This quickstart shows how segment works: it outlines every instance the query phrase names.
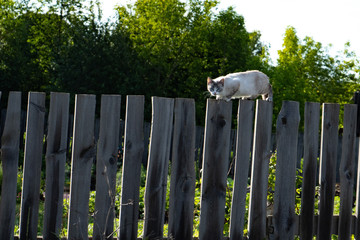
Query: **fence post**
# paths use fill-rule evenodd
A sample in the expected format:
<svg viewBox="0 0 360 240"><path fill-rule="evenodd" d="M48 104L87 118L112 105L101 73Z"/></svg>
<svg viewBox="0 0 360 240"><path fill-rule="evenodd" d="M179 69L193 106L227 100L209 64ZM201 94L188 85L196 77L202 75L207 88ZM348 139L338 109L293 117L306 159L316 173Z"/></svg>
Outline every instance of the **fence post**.
<svg viewBox="0 0 360 240"><path fill-rule="evenodd" d="M261 100L257 100L255 119L254 137L252 157L251 189L250 194L249 219L248 223L249 239L265 239L267 231L266 227L267 209L267 199L269 167L269 162L271 155L271 137L272 123L273 103Z"/></svg>
<svg viewBox="0 0 360 240"><path fill-rule="evenodd" d="M193 240L193 225L194 207L195 185L196 178L194 157L195 155L195 133L196 129L195 122L195 103L193 99L183 99L177 98L175 101L174 127L172 151L171 174L170 191L169 210L168 239L172 239Z"/></svg>
<svg viewBox="0 0 360 240"><path fill-rule="evenodd" d="M319 178L320 190L319 213L318 224L318 235L317 239L321 240L324 239L331 239L331 234L334 204L335 184L336 178L336 165L337 155L338 135L339 111L339 104L323 104L321 141L320 160L320 174Z"/></svg>
<svg viewBox="0 0 360 240"><path fill-rule="evenodd" d="M274 239L294 239L295 219L295 190L297 153L298 129L300 120L299 107L299 102L284 101L281 110L277 119L276 130L277 148L276 177L274 199L274 219L273 217L274 225Z"/></svg>
<svg viewBox="0 0 360 240"><path fill-rule="evenodd" d="M304 150L303 171L302 194L301 206L300 225L300 233L301 239L308 240L313 240L314 210L315 196L315 192L317 169L317 163L319 142L320 108L320 103L305 102L304 127Z"/></svg>
<svg viewBox="0 0 360 240"><path fill-rule="evenodd" d="M5 124L1 140L2 144L1 149L1 156L3 172L0 206L0 239L3 240L14 239L15 212L16 206L17 182L17 176L19 153L20 127L21 111L21 92L10 92L9 95L6 116Z"/></svg>
<svg viewBox="0 0 360 240"><path fill-rule="evenodd" d="M340 205L339 228L338 235L339 239L351 239L352 212L353 195L354 185L354 175L355 157L356 129L357 107L356 105L345 104L344 107L344 119L343 123L344 127L342 149L342 153L340 166L339 170L340 174Z"/></svg>
<svg viewBox="0 0 360 240"><path fill-rule="evenodd" d="M42 156L44 133L45 107L45 93L30 92L28 95L28 108L26 130L26 134L24 156L24 167L21 200L20 225L20 239L26 240L31 239L37 240L37 233L39 201L41 172Z"/></svg>
<svg viewBox="0 0 360 240"><path fill-rule="evenodd" d="M354 94L353 98L354 102L354 104L357 104L357 115L356 132L356 136L359 137L360 137L360 92L358 89Z"/></svg>
<svg viewBox="0 0 360 240"><path fill-rule="evenodd" d="M251 141L253 134L254 105L254 101L243 100L239 100L238 112L237 121L237 135L236 148L235 163L234 180L232 202L231 208L230 229L230 240L243 239L243 233L245 218L246 197L249 174L250 157L251 145Z"/></svg>
<svg viewBox="0 0 360 240"><path fill-rule="evenodd" d="M63 196L64 192L65 170L67 148L68 130L69 106L69 93L54 93L52 92L50 96L50 106L48 123L47 147L45 161L46 159L46 183L44 223L43 236L44 239L55 239L59 234L61 229L63 210Z"/></svg>
<svg viewBox="0 0 360 240"><path fill-rule="evenodd" d="M121 196L121 200L119 220L119 239L124 240L131 240L137 238L139 207L139 194L141 175L141 167L144 148L144 133L143 129L144 121L144 96L127 96L126 107L125 132L124 141L124 151L123 162Z"/></svg>
<svg viewBox="0 0 360 240"><path fill-rule="evenodd" d="M119 144L120 115L121 101L121 95L101 95L101 105L100 122L99 137L97 145L96 174L96 186L95 209L93 231L93 240L113 239L115 208L117 161L117 157Z"/></svg>
<svg viewBox="0 0 360 240"><path fill-rule="evenodd" d="M163 237L163 229L165 213L165 206L167 187L168 164L170 155L171 137L173 125L173 121L174 99L157 97L152 98L153 113L149 156L148 161L148 168L146 180L145 199L145 203L144 238L153 239L158 239Z"/></svg>
<svg viewBox="0 0 360 240"><path fill-rule="evenodd" d="M223 238L223 233L225 209L225 202L228 164L229 160L229 151L231 124L232 103L218 100L208 99L207 102L205 128L203 162L202 173L201 196L200 222L199 231L199 240L218 240Z"/></svg>
<svg viewBox="0 0 360 240"><path fill-rule="evenodd" d="M75 96L75 111L73 137L72 151L71 170L70 201L68 223L68 239L88 239L89 196L90 194L91 168L95 154L94 130L95 104L96 100L95 95L87 95L81 94Z"/></svg>

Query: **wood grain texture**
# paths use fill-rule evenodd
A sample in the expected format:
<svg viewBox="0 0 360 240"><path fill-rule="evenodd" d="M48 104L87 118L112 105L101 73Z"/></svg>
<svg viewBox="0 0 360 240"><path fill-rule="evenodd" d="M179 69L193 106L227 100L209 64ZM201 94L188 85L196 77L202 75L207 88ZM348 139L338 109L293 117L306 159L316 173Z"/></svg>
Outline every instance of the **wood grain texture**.
<svg viewBox="0 0 360 240"><path fill-rule="evenodd" d="M20 225L20 239L26 240L35 239L37 238L37 230L39 209L40 193L41 166L42 162L42 157L44 134L45 106L45 93L30 92L28 95L28 106L25 143L23 180L21 198Z"/></svg>
<svg viewBox="0 0 360 240"><path fill-rule="evenodd" d="M122 178L122 187L120 213L119 220L120 218L119 239L124 240L129 240L136 239L138 227L139 209L139 194L140 184L141 168L144 146L143 142L144 142L144 96L127 96L126 109L124 151L124 156Z"/></svg>
<svg viewBox="0 0 360 240"><path fill-rule="evenodd" d="M294 239L296 221L295 220L295 191L296 167L297 153L298 131L300 119L299 108L299 102L283 101L282 107L277 119L276 128L277 150L276 172L276 176L274 198L274 226L273 239Z"/></svg>
<svg viewBox="0 0 360 240"><path fill-rule="evenodd" d="M93 239L97 240L108 239L113 239L112 234L114 230L115 205L116 189L116 179L119 142L120 117L121 99L121 95L101 95L101 102L100 124L99 135L99 139L97 144L96 179L96 187L95 208L93 234Z"/></svg>
<svg viewBox="0 0 360 240"><path fill-rule="evenodd" d="M254 101L243 100L239 100L238 112L237 121L237 137L236 146L235 165L234 180L232 200L230 222L230 239L232 240L243 239L243 233L245 220L246 198L247 189L249 176L248 177L250 163L251 141L253 134L254 105Z"/></svg>
<svg viewBox="0 0 360 240"><path fill-rule="evenodd" d="M196 178L194 157L195 153L195 103L193 99L183 99L177 98L175 102L174 126L172 151L170 193L169 208L169 215L168 232L169 238L188 240L193 239L193 223L194 207L195 185Z"/></svg>
<svg viewBox="0 0 360 240"><path fill-rule="evenodd" d="M271 155L271 140L272 118L273 106L272 102L268 102L260 100L257 100L255 119L255 125L252 158L251 183L250 198L248 229L249 239L266 239L267 192L269 169L269 162Z"/></svg>
<svg viewBox="0 0 360 240"><path fill-rule="evenodd" d="M315 192L316 181L317 171L317 161L319 149L319 136L320 114L320 103L305 103L304 125L304 150L303 171L302 194L301 208L300 225L300 233L301 239L308 240L313 240L314 220L314 214Z"/></svg>
<svg viewBox="0 0 360 240"><path fill-rule="evenodd" d="M354 169L355 165L355 152L356 134L357 112L357 105L352 105L348 104L344 106L343 136L341 160L339 169L340 177L340 210L338 234L339 239L351 239L352 209L353 205L354 177L355 173Z"/></svg>
<svg viewBox="0 0 360 240"><path fill-rule="evenodd" d="M1 191L0 212L0 239L3 240L13 239L14 234L16 202L17 188L17 177L19 153L20 128L21 112L21 92L10 92L9 95L4 129L1 140L1 158L3 171Z"/></svg>
<svg viewBox="0 0 360 240"><path fill-rule="evenodd" d="M225 208L225 201L227 181L227 174L229 159L229 151L231 124L232 102L218 101L219 100L208 99L207 102L205 126L204 146L201 189L201 201L199 235L199 240L215 240L222 239L223 235Z"/></svg>
<svg viewBox="0 0 360 240"><path fill-rule="evenodd" d="M333 214L335 189L336 173L337 144L338 138L339 110L339 104L323 104L323 113L321 138L320 161L320 174L319 178L320 190L319 213L318 230L317 239L321 240L324 239L330 239L331 237L332 218Z"/></svg>
<svg viewBox="0 0 360 240"><path fill-rule="evenodd" d="M95 95L82 95L75 95L75 109L74 126L72 148L71 170L70 201L68 223L68 240L88 239L88 228L90 184L91 178L91 169L95 155L94 129L95 111L95 106L96 100Z"/></svg>
<svg viewBox="0 0 360 240"><path fill-rule="evenodd" d="M45 161L46 159L46 178L45 203L43 237L45 239L55 239L59 234L61 229L63 212L63 199L65 176L65 168L67 148L68 130L69 106L70 95L67 93L50 93L50 105L48 121L47 144Z"/></svg>
<svg viewBox="0 0 360 240"><path fill-rule="evenodd" d="M163 229L165 213L165 206L167 187L168 166L170 154L171 139L173 126L174 99L157 97L152 97L152 104L153 109L152 116L152 120L149 155L148 162L148 168L146 180L145 198L144 231L144 238L153 239L158 239L163 237Z"/></svg>

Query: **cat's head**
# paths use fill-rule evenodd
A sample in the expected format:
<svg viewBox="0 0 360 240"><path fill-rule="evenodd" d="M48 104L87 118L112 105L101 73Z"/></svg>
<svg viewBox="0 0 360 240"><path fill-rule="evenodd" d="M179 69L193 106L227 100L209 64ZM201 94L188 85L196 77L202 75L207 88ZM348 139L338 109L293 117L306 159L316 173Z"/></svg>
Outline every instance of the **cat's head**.
<svg viewBox="0 0 360 240"><path fill-rule="evenodd" d="M207 80L207 86L208 90L211 94L213 96L219 95L223 90L224 86L224 78L222 78L218 81L216 81L208 77Z"/></svg>

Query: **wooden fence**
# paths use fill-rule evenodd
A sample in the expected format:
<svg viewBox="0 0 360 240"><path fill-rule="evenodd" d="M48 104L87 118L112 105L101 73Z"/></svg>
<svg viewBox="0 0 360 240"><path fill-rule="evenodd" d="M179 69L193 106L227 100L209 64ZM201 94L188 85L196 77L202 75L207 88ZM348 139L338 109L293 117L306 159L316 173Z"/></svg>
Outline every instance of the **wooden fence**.
<svg viewBox="0 0 360 240"><path fill-rule="evenodd" d="M272 154L272 103L263 101L239 101L234 158L234 182L232 199L229 236L223 236L226 192L231 143L232 104L236 103L208 99L202 153L201 200L199 238L205 240L234 239L294 239L295 234L304 239L311 239L316 235L318 239L330 239L331 234L337 234L340 239L350 239L351 233L360 240L360 205L356 200L356 215L352 212L354 196L360 197L360 183L354 184L356 172L356 127L357 105L344 105L343 137L339 172L340 178L340 216L333 216L336 176L336 165L338 140L339 104L323 104L320 130L320 103L306 103L305 111L303 172L301 214L295 215L296 165L298 153L299 103L285 101L276 122L276 144L277 158L273 213L268 217L267 208L269 161ZM120 107L121 97L117 95L102 95L98 138L95 138L95 111L96 99L94 95L76 95L71 147L71 179L67 239L88 239L89 198L93 160L96 156L96 192L93 239L112 239L115 217L120 219L118 231L119 240L136 239L138 226L140 174L145 145L149 142L145 197L145 209L143 239L163 239L168 169L171 161L171 171L168 224L168 239L193 239L194 200L196 175L194 162L196 145L195 104L192 99L152 98L152 117L150 139L144 138L144 96L126 96L126 114L123 144L120 123ZM37 224L43 225L43 239L58 239L62 222L66 155L68 151L69 117L69 93L51 93L49 111L46 119L45 93L30 92L28 96L28 102L19 231L18 239L37 239ZM14 239L17 189L17 177L21 131L21 92L10 92L1 141L1 159L3 172L0 207L0 239ZM44 130L46 126L46 178L44 219L42 223L38 223L40 183L44 136ZM122 186L120 215L116 217L114 209L118 146L123 146ZM319 185L319 214L314 217L315 189ZM246 193L250 185L249 211L246 217ZM247 218L247 232L244 237L244 226ZM319 181L315 178L319 167ZM249 181L249 167L252 175Z"/></svg>

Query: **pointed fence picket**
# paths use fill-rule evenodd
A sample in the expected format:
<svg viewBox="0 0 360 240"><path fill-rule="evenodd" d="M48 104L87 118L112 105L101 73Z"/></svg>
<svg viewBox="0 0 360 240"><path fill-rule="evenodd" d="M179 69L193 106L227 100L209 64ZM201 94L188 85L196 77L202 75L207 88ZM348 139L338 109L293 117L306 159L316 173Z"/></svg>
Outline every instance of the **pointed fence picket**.
<svg viewBox="0 0 360 240"><path fill-rule="evenodd" d="M66 93L51 93L49 111L46 106L44 93L29 93L25 145L23 182L21 192L17 197L17 179L19 152L23 142L22 129L21 92L9 92L7 111L2 111L1 165L3 172L0 205L0 239L37 239L39 224L43 224L42 239L59 239L63 220L63 200L66 160L71 152L70 204L68 210L67 239L137 239L139 222L143 222L143 239L164 239L164 228L167 223L167 239L192 240L194 233L194 201L200 202L200 222L198 230L200 240L239 239L292 239L298 235L303 239L328 239L333 234L338 234L340 239L350 239L352 234L359 240L359 227L360 203L356 203L356 215L352 214L354 191L359 200L360 185L355 183L355 175L360 182L356 153L358 148L355 134L357 113L357 105L345 105L342 137L340 170L336 169L338 143L339 104L322 104L321 141L319 145L320 103L305 103L304 152L299 154L299 114L299 103L285 101L276 122L276 145L272 139L273 103L260 100L255 101L239 100L236 130L232 130L232 102L207 100L206 129L195 126L195 102L191 99L152 98L153 115L151 126L144 122L145 96L127 96L125 125L120 119L121 95L101 95L100 120L95 120L96 110L96 95L76 95L75 116L69 114L70 95ZM44 170L46 168L45 207L43 221L38 221L39 212L41 167L44 142L46 146ZM295 215L296 168L300 168L299 156L304 156L302 173L301 216ZM228 177L234 179L229 224L229 236L224 236L224 215L229 203L225 203L230 190L227 181ZM275 189L268 189L269 160L273 150L275 144L277 157ZM144 202L144 219L139 219L140 187L140 178L143 166L147 168ZM333 216L336 172L340 175L340 216ZM90 190L96 191L94 214L89 217L89 202ZM274 190L273 214L268 216L268 191ZM316 186L320 186L319 215L314 215ZM201 196L195 196L196 177L200 174ZM20 215L19 236L14 237L15 217ZM96 186L91 190L92 171L96 171ZM16 213L16 198L21 196L21 209ZM116 195L116 182L121 182L121 196ZM92 234L89 234L88 224L90 220L94 221ZM121 179L117 179L118 166L122 167ZM118 156L123 157L123 163L118 162ZM315 181L319 167L319 182ZM115 205L116 198L120 200L120 206ZM320 164L316 161L320 152ZM245 202L249 195L249 205ZM167 211L167 198L170 206Z"/></svg>

